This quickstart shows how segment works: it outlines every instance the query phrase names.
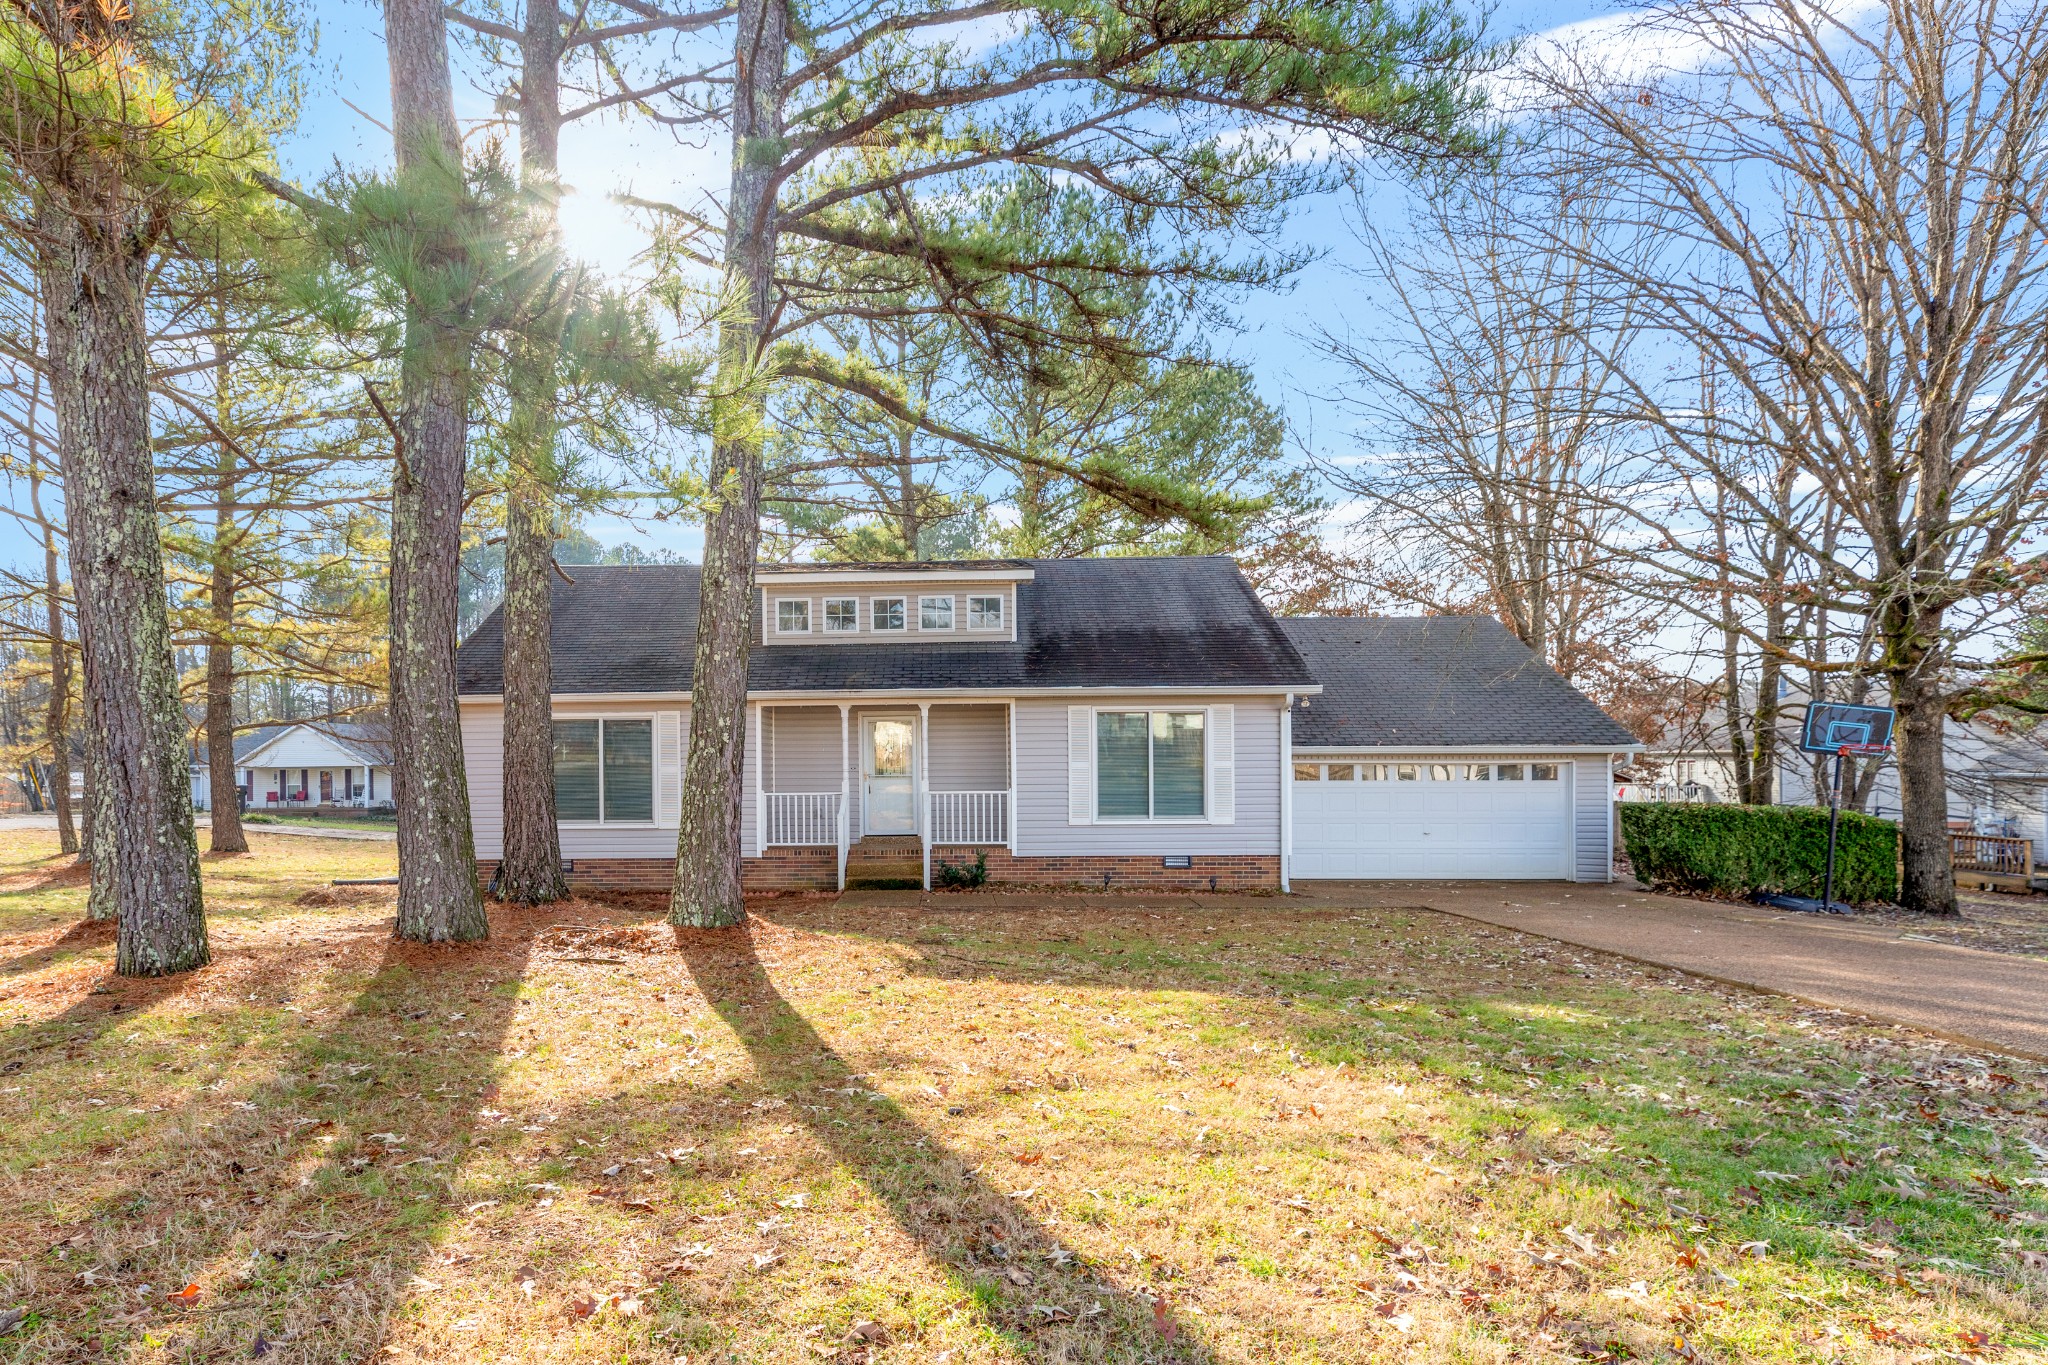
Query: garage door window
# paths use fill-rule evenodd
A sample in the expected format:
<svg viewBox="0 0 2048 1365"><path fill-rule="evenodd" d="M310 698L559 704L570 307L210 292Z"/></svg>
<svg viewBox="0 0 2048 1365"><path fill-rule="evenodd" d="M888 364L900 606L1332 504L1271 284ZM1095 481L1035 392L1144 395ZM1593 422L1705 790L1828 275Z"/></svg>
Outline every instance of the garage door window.
<svg viewBox="0 0 2048 1365"><path fill-rule="evenodd" d="M1559 769L1556 764L1531 764L1531 775L1533 781L1557 781L1559 777Z"/></svg>
<svg viewBox="0 0 2048 1365"><path fill-rule="evenodd" d="M1319 781L1321 777L1321 765L1313 764L1298 763L1293 765L1294 776L1297 781Z"/></svg>
<svg viewBox="0 0 2048 1365"><path fill-rule="evenodd" d="M1104 819L1202 819L1205 814L1204 712L1106 712L1097 712L1097 815Z"/></svg>
<svg viewBox="0 0 2048 1365"><path fill-rule="evenodd" d="M1397 781L1418 781L1420 770L1418 765L1408 764L1402 764L1395 767Z"/></svg>

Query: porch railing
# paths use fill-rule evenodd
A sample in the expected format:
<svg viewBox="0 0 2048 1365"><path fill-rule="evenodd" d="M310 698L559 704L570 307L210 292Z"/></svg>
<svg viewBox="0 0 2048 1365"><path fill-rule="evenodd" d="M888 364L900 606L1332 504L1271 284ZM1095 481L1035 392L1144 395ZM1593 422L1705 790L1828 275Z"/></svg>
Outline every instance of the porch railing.
<svg viewBox="0 0 2048 1365"><path fill-rule="evenodd" d="M2032 873L2032 841L2028 839L1955 833L1952 837L1953 865L1956 871L2025 877Z"/></svg>
<svg viewBox="0 0 2048 1365"><path fill-rule="evenodd" d="M1000 845L1008 842L1009 796L1008 791L929 791L931 843L941 845Z"/></svg>
<svg viewBox="0 0 2048 1365"><path fill-rule="evenodd" d="M763 842L764 846L836 846L839 841L839 814L840 792L808 792L804 793L765 793Z"/></svg>

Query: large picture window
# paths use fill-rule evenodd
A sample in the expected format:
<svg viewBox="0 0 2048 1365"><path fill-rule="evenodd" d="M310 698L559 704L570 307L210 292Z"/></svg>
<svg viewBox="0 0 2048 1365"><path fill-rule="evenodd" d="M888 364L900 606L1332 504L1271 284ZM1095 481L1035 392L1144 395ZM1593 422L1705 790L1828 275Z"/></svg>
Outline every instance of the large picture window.
<svg viewBox="0 0 2048 1365"><path fill-rule="evenodd" d="M1100 712L1096 714L1097 819L1202 819L1205 815L1205 713L1160 711Z"/></svg>
<svg viewBox="0 0 2048 1365"><path fill-rule="evenodd" d="M556 719L553 723L554 771L558 821L566 823L645 823L653 820L653 727L651 719L607 719Z"/></svg>

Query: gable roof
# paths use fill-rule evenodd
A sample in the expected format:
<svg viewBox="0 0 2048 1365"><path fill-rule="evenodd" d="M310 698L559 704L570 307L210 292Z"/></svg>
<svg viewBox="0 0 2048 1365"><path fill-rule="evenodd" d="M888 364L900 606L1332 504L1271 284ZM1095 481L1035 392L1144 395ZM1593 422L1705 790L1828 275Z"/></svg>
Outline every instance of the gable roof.
<svg viewBox="0 0 2048 1365"><path fill-rule="evenodd" d="M1641 747L1634 736L1563 679L1494 618L1479 616L1441 616L1416 618L1368 617L1282 618L1279 623L1323 685L1322 695L1295 704L1292 740L1297 747Z"/></svg>
<svg viewBox="0 0 2048 1365"><path fill-rule="evenodd" d="M764 693L960 689L1203 687L1314 688L1315 679L1295 648L1227 556L1000 561L1034 570L1033 580L1017 584L1018 613L1016 641L906 642L900 645L785 645L757 647L750 654L749 689ZM574 566L574 582L554 584L551 635L554 689L559 694L688 691L702 570L697 565ZM473 631L458 653L458 687L463 695L497 695L503 691L502 606ZM915 565L918 573L989 567L990 561Z"/></svg>
<svg viewBox="0 0 2048 1365"><path fill-rule="evenodd" d="M242 764L276 741L294 730L305 730L331 743L336 750L352 762L377 766L391 766L394 761L388 726L380 722L319 721L282 724L260 727L237 736L235 746L236 763Z"/></svg>

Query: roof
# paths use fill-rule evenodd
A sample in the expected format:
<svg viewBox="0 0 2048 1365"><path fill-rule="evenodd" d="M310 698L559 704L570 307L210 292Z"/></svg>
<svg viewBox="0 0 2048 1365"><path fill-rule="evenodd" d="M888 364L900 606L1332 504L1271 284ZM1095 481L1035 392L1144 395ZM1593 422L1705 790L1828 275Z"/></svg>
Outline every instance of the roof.
<svg viewBox="0 0 2048 1365"><path fill-rule="evenodd" d="M377 766L391 766L394 761L388 726L379 722L308 721L259 727L236 735L235 755L238 765L291 730L303 729L331 742L344 755L356 762Z"/></svg>
<svg viewBox="0 0 2048 1365"><path fill-rule="evenodd" d="M1308 666L1228 557L1212 556L1001 561L1035 574L1018 584L1017 640L889 645L775 645L753 649L748 688L766 693L917 690L1165 687L1314 688ZM554 688L557 694L688 691L701 569L696 565L574 566L572 583L554 584L551 634ZM458 654L458 687L465 696L502 693L502 606L474 630ZM920 572L989 568L990 560L898 566Z"/></svg>
<svg viewBox="0 0 2048 1365"><path fill-rule="evenodd" d="M1639 740L1556 673L1496 620L1485 616L1282 618L1279 623L1323 686L1322 694L1295 704L1292 740L1297 747L1639 747Z"/></svg>

